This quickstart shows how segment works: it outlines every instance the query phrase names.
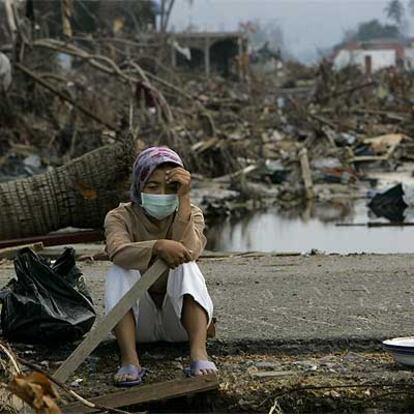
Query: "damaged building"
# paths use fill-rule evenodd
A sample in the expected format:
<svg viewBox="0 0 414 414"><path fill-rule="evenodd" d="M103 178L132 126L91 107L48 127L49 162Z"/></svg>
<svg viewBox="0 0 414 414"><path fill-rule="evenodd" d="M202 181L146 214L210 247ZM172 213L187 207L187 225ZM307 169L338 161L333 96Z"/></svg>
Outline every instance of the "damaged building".
<svg viewBox="0 0 414 414"><path fill-rule="evenodd" d="M207 76L213 72L226 76L233 74L243 77L248 65L247 38L243 32L183 32L171 34L171 58L173 66L184 69L195 70L203 70Z"/></svg>

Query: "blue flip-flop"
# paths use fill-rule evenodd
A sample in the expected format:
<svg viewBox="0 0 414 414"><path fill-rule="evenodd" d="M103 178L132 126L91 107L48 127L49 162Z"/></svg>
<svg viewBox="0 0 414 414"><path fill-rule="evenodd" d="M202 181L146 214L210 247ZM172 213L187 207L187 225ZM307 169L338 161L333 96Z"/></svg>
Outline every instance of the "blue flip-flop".
<svg viewBox="0 0 414 414"><path fill-rule="evenodd" d="M196 374L201 370L205 369L212 370L215 372L219 371L214 363L214 362L206 360L196 360L192 361L189 367L184 369L184 371L185 375L189 377L201 375L205 375L200 373Z"/></svg>
<svg viewBox="0 0 414 414"><path fill-rule="evenodd" d="M133 379L122 381L118 381L114 378L115 385L121 387L126 387L139 385L143 383L145 376L147 372L146 368L138 367L132 364L128 364L119 368L116 375L118 374L131 376Z"/></svg>

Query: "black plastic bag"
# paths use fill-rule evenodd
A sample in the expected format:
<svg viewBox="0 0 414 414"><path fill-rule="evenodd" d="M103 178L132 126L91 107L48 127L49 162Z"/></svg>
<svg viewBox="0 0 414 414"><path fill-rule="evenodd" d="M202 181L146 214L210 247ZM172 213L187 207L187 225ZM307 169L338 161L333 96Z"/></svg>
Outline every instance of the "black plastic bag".
<svg viewBox="0 0 414 414"><path fill-rule="evenodd" d="M40 343L53 344L77 340L90 330L96 318L96 312L80 271L76 266L74 249L66 248L63 254L51 265L44 259L28 248L20 250L14 262L17 279L13 279L0 291L1 313L1 323L3 334L8 340L26 343Z"/></svg>
<svg viewBox="0 0 414 414"><path fill-rule="evenodd" d="M377 217L383 217L389 220L389 221L399 223L404 222L404 212L408 205L404 201L403 197L404 193L401 183L397 185L382 193L376 194L368 204L368 207L374 212Z"/></svg>

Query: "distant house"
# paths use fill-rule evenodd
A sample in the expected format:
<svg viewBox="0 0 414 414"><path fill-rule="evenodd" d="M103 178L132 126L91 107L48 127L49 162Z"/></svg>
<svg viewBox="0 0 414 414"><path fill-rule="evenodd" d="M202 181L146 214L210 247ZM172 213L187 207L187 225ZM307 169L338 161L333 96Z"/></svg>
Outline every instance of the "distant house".
<svg viewBox="0 0 414 414"><path fill-rule="evenodd" d="M171 37L171 58L173 66L194 70L204 69L205 74L208 75L212 72L220 73L226 77L233 71L238 72L239 78L244 78L248 65L248 41L246 35L242 32L186 32L170 33Z"/></svg>
<svg viewBox="0 0 414 414"><path fill-rule="evenodd" d="M336 49L333 59L333 64L336 69L341 69L350 65L358 65L365 73L370 74L379 70L390 67L398 67L410 70L414 68L414 40L382 39L378 39L364 42L351 42Z"/></svg>

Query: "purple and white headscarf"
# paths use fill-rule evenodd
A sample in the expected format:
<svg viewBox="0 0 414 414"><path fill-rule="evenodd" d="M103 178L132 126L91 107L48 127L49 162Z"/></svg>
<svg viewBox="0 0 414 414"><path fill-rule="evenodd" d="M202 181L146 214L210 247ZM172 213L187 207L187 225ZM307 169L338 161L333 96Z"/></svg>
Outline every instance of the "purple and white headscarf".
<svg viewBox="0 0 414 414"><path fill-rule="evenodd" d="M173 163L183 167L183 162L176 152L167 147L150 147L141 152L136 159L133 166L133 170L132 183L130 189L130 197L132 201L140 205L141 203L141 194L148 179L157 167L165 163Z"/></svg>

